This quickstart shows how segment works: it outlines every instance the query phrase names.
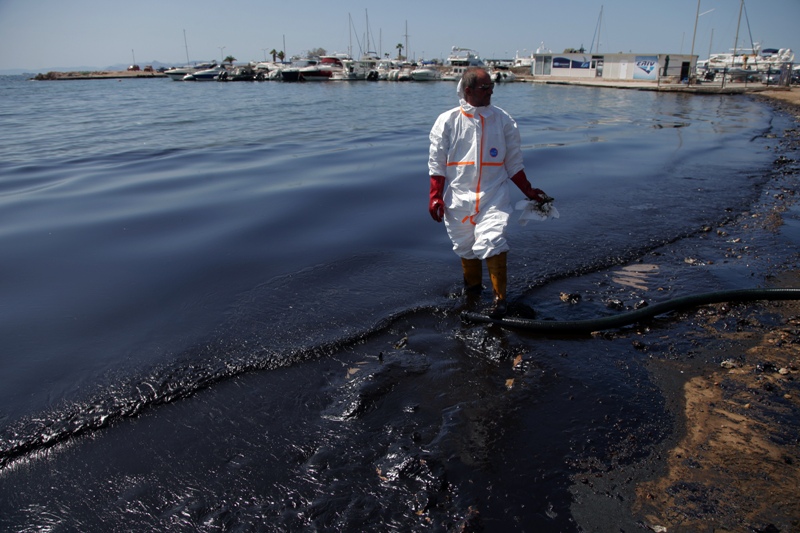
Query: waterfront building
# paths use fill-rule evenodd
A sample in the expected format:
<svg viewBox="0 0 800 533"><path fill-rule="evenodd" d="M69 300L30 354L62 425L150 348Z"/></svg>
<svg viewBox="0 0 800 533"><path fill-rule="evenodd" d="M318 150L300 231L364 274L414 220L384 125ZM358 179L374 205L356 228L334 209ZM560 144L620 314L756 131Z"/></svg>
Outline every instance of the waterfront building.
<svg viewBox="0 0 800 533"><path fill-rule="evenodd" d="M671 81L678 82L688 79L690 74L694 71L698 56L685 54L637 54L631 53L593 54L592 53L574 52L534 54L530 73L536 78L545 77L583 81L596 78L608 81Z"/></svg>

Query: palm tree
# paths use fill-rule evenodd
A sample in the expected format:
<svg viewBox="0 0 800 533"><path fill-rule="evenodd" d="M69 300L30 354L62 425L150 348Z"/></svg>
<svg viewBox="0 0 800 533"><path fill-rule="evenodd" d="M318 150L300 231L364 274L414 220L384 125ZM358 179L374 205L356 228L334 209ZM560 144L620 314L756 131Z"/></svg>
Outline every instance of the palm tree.
<svg viewBox="0 0 800 533"><path fill-rule="evenodd" d="M236 58L230 55L223 60L223 64L224 62L228 62L232 68L233 62L235 62L236 60Z"/></svg>
<svg viewBox="0 0 800 533"><path fill-rule="evenodd" d="M279 51L281 52L278 52L277 57L282 63L285 57L285 53L283 51Z"/></svg>
<svg viewBox="0 0 800 533"><path fill-rule="evenodd" d="M401 60L402 58L402 51L404 47L402 43L398 43L396 46L396 47L398 50L398 60Z"/></svg>
<svg viewBox="0 0 800 533"><path fill-rule="evenodd" d="M274 48L268 53L272 56L273 60L273 64L276 60L277 52Z"/></svg>

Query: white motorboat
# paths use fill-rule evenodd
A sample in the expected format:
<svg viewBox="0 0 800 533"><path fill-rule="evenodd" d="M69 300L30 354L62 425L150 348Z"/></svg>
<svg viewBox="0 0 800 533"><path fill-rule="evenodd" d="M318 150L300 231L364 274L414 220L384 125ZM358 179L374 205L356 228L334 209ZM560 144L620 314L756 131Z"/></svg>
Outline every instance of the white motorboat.
<svg viewBox="0 0 800 533"><path fill-rule="evenodd" d="M185 81L215 81L219 78L220 74L226 70L224 66L215 66L215 67L203 70L199 70L192 73L186 74L183 79Z"/></svg>
<svg viewBox="0 0 800 533"><path fill-rule="evenodd" d="M281 63L272 62L268 62L257 62L254 67L257 73L257 77L266 80L271 80L280 79L280 71L283 66Z"/></svg>
<svg viewBox="0 0 800 533"><path fill-rule="evenodd" d="M454 81L459 80L466 69L472 66L484 66L484 62L479 57L478 53L472 49L456 47L451 48L451 53L448 57L445 63L446 71L444 75L440 79Z"/></svg>
<svg viewBox="0 0 800 533"><path fill-rule="evenodd" d="M517 77L514 72L511 71L509 67L501 65L497 65L490 73L491 78L495 83L499 83L516 81Z"/></svg>
<svg viewBox="0 0 800 533"><path fill-rule="evenodd" d="M401 62L397 60L387 59L383 59L378 62L376 68L379 80L396 80L397 76L401 67Z"/></svg>
<svg viewBox="0 0 800 533"><path fill-rule="evenodd" d="M413 81L437 81L441 80L441 72L434 64L428 65L423 64L423 66L416 68L410 72L410 76Z"/></svg>
<svg viewBox="0 0 800 533"><path fill-rule="evenodd" d="M783 65L792 64L794 59L794 55L791 49L782 49L778 50L770 49L759 53L749 50L738 53L728 53L712 54L707 61L707 68L719 70L737 68L748 69L762 71L778 68Z"/></svg>
<svg viewBox="0 0 800 533"><path fill-rule="evenodd" d="M718 71L737 69L765 72L779 69L785 66L791 66L794 61L795 56L792 50L787 48L781 49L767 49L761 50L757 42L753 48L734 50L728 53L711 54L704 65L707 70Z"/></svg>
<svg viewBox="0 0 800 533"><path fill-rule="evenodd" d="M202 63L194 65L188 65L181 67L176 67L168 69L163 73L165 74L174 81L183 81L187 74L192 74L196 72L213 68L217 65L216 60L208 63Z"/></svg>
<svg viewBox="0 0 800 533"><path fill-rule="evenodd" d="M303 69L316 66L319 62L319 60L315 58L296 58L291 61L291 64L280 70L280 74L282 81L293 82L302 81L302 78L300 74L301 69Z"/></svg>
<svg viewBox="0 0 800 533"><path fill-rule="evenodd" d="M301 81L329 81L334 75L344 71L343 59L348 59L347 56L332 55L334 56L322 56L316 64L307 66L299 69L299 77Z"/></svg>
<svg viewBox="0 0 800 533"><path fill-rule="evenodd" d="M399 61L394 61L390 67L382 67L379 65L378 71L379 75L379 79L391 81L412 81L411 74L414 68L414 67L411 63Z"/></svg>
<svg viewBox="0 0 800 533"><path fill-rule="evenodd" d="M357 60L351 59L344 59L342 62L345 68L342 72L334 74L331 79L334 80L347 81L364 80L377 81L379 78L379 70L378 66L381 59L373 55L366 54L362 58Z"/></svg>

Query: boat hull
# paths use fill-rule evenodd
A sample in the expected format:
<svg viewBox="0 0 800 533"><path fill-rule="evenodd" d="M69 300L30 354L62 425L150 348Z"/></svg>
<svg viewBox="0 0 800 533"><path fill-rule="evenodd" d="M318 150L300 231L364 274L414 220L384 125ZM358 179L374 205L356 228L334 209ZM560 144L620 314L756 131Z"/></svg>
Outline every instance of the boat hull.
<svg viewBox="0 0 800 533"><path fill-rule="evenodd" d="M411 72L410 76L413 81L437 81L441 79L441 75L438 70L430 69L418 69Z"/></svg>
<svg viewBox="0 0 800 533"><path fill-rule="evenodd" d="M342 69L309 68L310 69L300 69L299 76L302 81L328 81L338 72L342 72Z"/></svg>
<svg viewBox="0 0 800 533"><path fill-rule="evenodd" d="M179 71L173 71L175 72L167 71L166 70L165 75L174 81L183 81L183 79L186 75L192 73L188 71L182 69Z"/></svg>
<svg viewBox="0 0 800 533"><path fill-rule="evenodd" d="M185 81L216 81L223 69L210 69L208 70L198 71L187 75L182 79Z"/></svg>
<svg viewBox="0 0 800 533"><path fill-rule="evenodd" d="M282 81L290 82L294 82L301 81L301 78L299 69L287 68L289 69L284 69L280 71Z"/></svg>
<svg viewBox="0 0 800 533"><path fill-rule="evenodd" d="M169 69L164 72L165 75L174 81L184 81L188 75L193 75L197 72L215 68L216 62L209 63L203 63L193 66L189 65L182 67L177 67Z"/></svg>

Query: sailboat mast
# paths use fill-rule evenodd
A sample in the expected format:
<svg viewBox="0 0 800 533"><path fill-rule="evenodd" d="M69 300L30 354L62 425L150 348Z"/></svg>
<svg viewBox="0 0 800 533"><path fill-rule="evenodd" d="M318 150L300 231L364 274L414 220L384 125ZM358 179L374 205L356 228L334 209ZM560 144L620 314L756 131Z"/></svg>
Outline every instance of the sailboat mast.
<svg viewBox="0 0 800 533"><path fill-rule="evenodd" d="M349 12L348 14L349 28L349 36L348 55L351 59L352 57L352 17Z"/></svg>
<svg viewBox="0 0 800 533"><path fill-rule="evenodd" d="M694 55L695 43L697 28L700 12L700 1L702 0L698 0L697 6L695 23L694 28L692 43L690 54L690 62L691 60L691 56L693 56Z"/></svg>
<svg viewBox="0 0 800 533"><path fill-rule="evenodd" d="M744 0L741 0L740 7L739 15L737 23L737 28L734 46L733 51L733 56L735 62L735 58L737 49L738 41L739 27L740 25L742 12L744 4Z"/></svg>
<svg viewBox="0 0 800 533"><path fill-rule="evenodd" d="M712 28L711 31L711 36L709 46L708 58L709 57L711 56L713 44L714 28Z"/></svg>
<svg viewBox="0 0 800 533"><path fill-rule="evenodd" d="M369 54L370 52L369 28L368 11L365 7L366 27L366 53Z"/></svg>
<svg viewBox="0 0 800 533"><path fill-rule="evenodd" d="M597 48L597 52L599 55L600 51L601 31L602 21L603 7L601 4L600 16L599 14L598 25L598 29Z"/></svg>
<svg viewBox="0 0 800 533"><path fill-rule="evenodd" d="M186 34L185 29L183 31L185 46L187 61L187 66L190 63L188 51L188 46L186 38Z"/></svg>
<svg viewBox="0 0 800 533"><path fill-rule="evenodd" d="M603 6L602 6L599 14L598 21L596 27L596 32L592 40L589 53L591 54L594 49L595 37L597 41L597 53L599 53L600 43L600 31L602 18Z"/></svg>
<svg viewBox="0 0 800 533"><path fill-rule="evenodd" d="M408 52L409 54L408 47L408 36L407 23L407 19L405 22L405 36L404 34L405 40L405 49L406 53L405 54L406 58L408 58Z"/></svg>

